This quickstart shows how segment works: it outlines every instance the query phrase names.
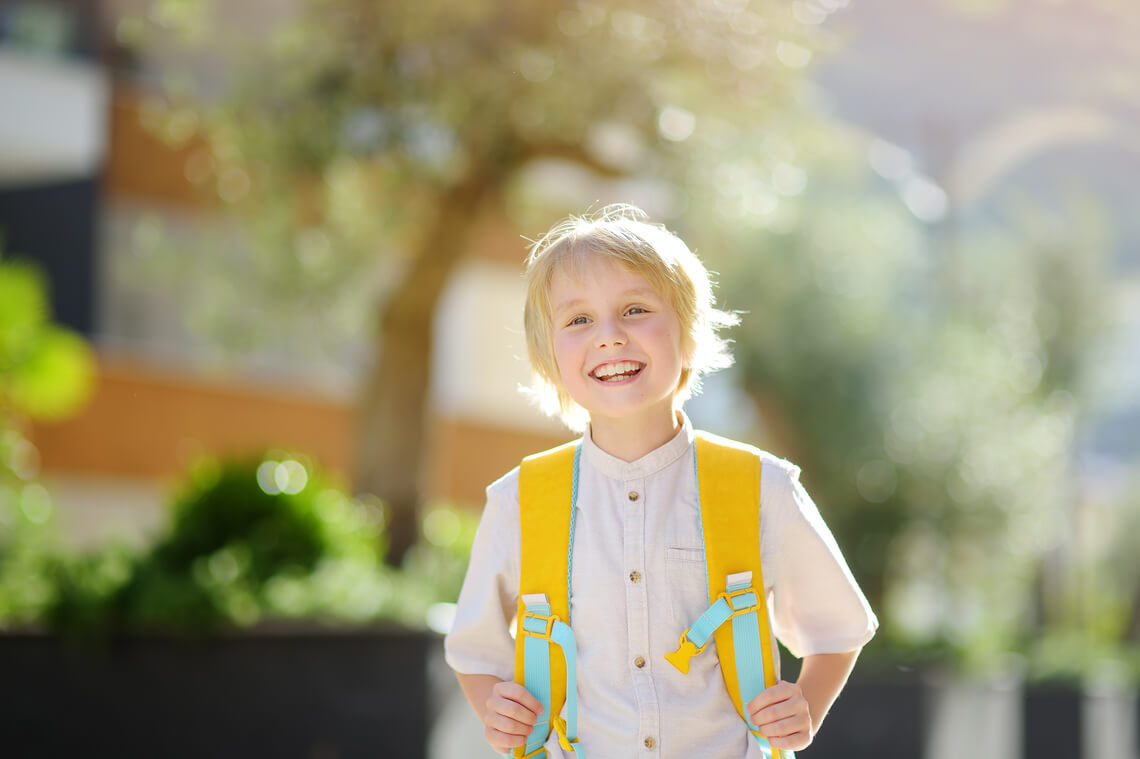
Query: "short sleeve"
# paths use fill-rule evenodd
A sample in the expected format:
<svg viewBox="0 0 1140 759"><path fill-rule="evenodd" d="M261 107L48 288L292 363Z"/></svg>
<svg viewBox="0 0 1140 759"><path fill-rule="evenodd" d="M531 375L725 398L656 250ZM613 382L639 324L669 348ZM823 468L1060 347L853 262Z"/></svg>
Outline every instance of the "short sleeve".
<svg viewBox="0 0 1140 759"><path fill-rule="evenodd" d="M873 637L878 622L814 502L800 483L798 466L774 457L765 457L762 470L761 497L761 548L773 633L797 657L826 653L843 653L859 649Z"/></svg>
<svg viewBox="0 0 1140 759"><path fill-rule="evenodd" d="M508 630L517 610L520 544L518 490L518 472L517 468L487 488L487 500L474 542L468 568L458 600L453 625L444 642L446 662L454 671L464 674L490 674L504 681L514 678L514 641Z"/></svg>

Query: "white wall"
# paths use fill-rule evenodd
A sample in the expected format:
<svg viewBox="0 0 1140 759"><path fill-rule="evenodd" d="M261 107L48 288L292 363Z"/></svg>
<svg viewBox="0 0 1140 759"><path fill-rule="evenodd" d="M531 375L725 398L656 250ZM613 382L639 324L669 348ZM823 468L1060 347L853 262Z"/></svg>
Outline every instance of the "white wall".
<svg viewBox="0 0 1140 759"><path fill-rule="evenodd" d="M106 73L98 66L89 62L56 59L46 55L20 51L0 45L0 185L14 185L95 175L104 160L107 141L110 84Z"/></svg>
<svg viewBox="0 0 1140 759"><path fill-rule="evenodd" d="M530 383L530 376L522 319L525 291L519 267L477 259L464 262L452 277L436 313L432 394L437 411L444 415L503 426L516 426L536 432L558 433L564 430L560 423L546 417L530 404L519 388Z"/></svg>

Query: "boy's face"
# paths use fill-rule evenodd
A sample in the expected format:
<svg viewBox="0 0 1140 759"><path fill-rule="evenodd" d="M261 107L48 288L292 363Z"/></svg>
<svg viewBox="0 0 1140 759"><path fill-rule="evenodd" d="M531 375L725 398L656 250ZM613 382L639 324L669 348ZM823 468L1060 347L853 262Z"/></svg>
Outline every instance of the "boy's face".
<svg viewBox="0 0 1140 759"><path fill-rule="evenodd" d="M590 413L592 425L609 422L651 424L672 421L673 403L683 366L680 322L671 304L653 289L645 278L615 261L596 255L589 255L570 271L558 270L551 279L550 296L554 352L563 385L572 398Z"/></svg>

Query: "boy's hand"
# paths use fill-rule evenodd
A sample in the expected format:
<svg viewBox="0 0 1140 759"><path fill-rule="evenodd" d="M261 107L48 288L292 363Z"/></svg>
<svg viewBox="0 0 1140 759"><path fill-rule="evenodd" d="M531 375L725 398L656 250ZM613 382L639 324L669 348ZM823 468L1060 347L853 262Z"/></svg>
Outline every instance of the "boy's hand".
<svg viewBox="0 0 1140 759"><path fill-rule="evenodd" d="M767 689L750 701L744 708L751 722L768 741L773 748L796 751L806 748L812 741L812 723L808 702L797 684L781 681Z"/></svg>
<svg viewBox="0 0 1140 759"><path fill-rule="evenodd" d="M505 753L514 747L524 745L543 709L541 703L521 685L512 681L501 681L493 686L491 693L486 702L483 718L486 739L493 749L500 753Z"/></svg>

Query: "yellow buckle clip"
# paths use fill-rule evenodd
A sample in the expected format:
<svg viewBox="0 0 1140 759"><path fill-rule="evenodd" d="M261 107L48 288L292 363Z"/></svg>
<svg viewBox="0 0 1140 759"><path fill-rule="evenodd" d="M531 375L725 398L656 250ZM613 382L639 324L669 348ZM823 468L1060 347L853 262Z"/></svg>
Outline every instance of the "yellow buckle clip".
<svg viewBox="0 0 1140 759"><path fill-rule="evenodd" d="M665 654L665 659L683 674L688 674L690 666L690 660L695 656L703 652L707 646L707 642L699 648L687 637L689 630L682 632L677 650Z"/></svg>

